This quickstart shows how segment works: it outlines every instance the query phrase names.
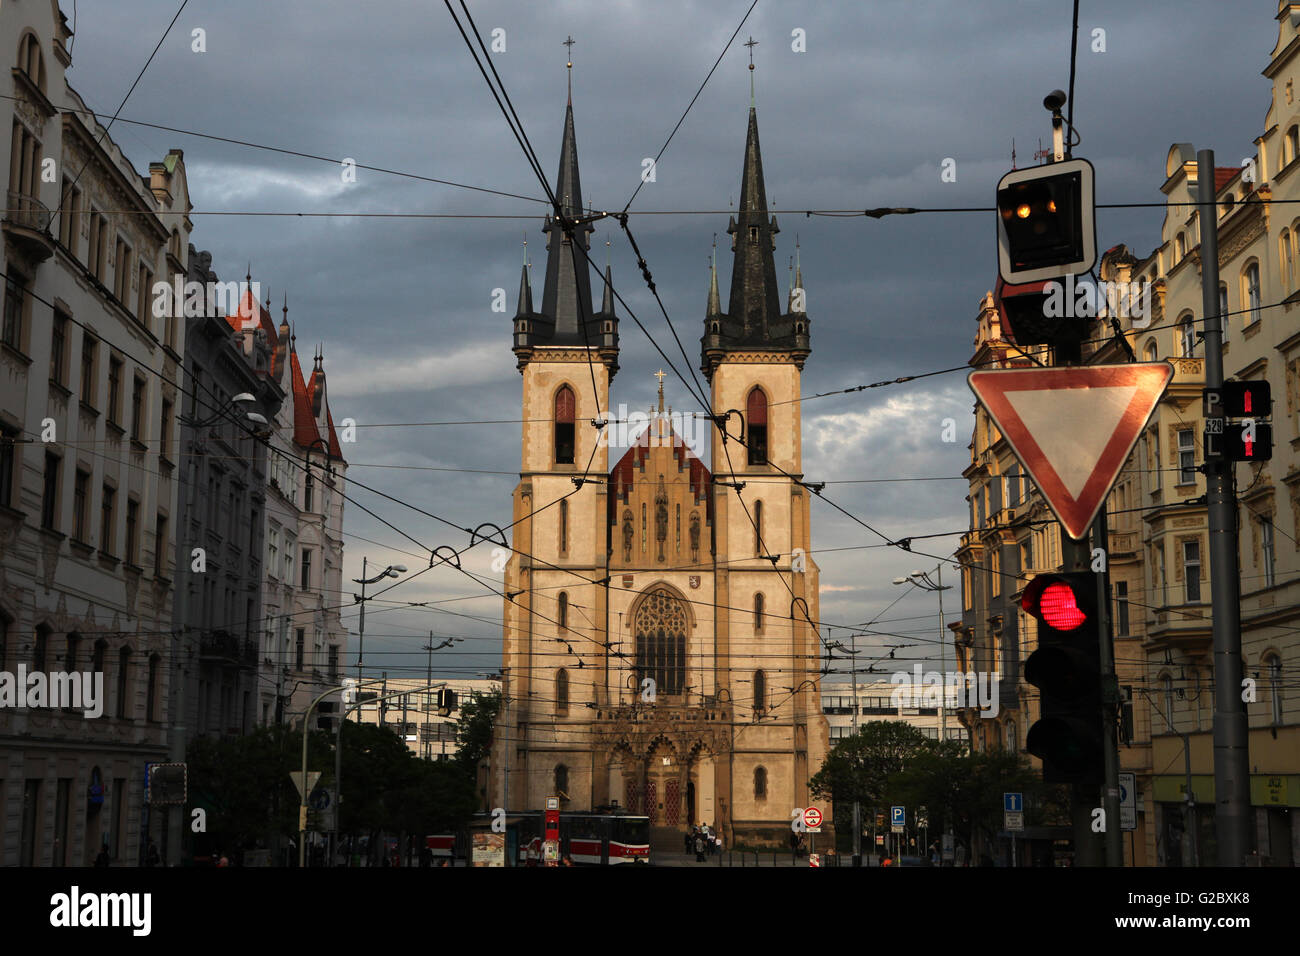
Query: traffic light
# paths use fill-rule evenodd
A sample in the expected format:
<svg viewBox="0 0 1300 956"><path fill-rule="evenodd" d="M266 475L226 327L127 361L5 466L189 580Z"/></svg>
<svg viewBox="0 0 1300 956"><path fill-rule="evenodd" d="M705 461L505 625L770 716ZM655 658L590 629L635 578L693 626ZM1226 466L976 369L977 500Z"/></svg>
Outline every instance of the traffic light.
<svg viewBox="0 0 1300 956"><path fill-rule="evenodd" d="M1095 576L1089 572L1039 575L1026 587L1020 604L1024 610L1038 620L1038 647L1024 663L1025 680L1040 690L1040 719L1027 731L1026 750L1043 760L1043 778L1048 783L1101 784L1103 776L1104 746L1100 660L1100 635Z"/></svg>
<svg viewBox="0 0 1300 956"><path fill-rule="evenodd" d="M1000 277L1008 284L1022 284L1088 273L1096 262L1095 207L1093 168L1087 160L1073 159L1037 167L1012 171L1003 176L997 187L997 221Z"/></svg>
<svg viewBox="0 0 1300 956"><path fill-rule="evenodd" d="M1234 381L1226 382L1218 389L1224 416L1231 418L1268 417L1271 413L1271 391L1268 381L1254 380L1256 381Z"/></svg>
<svg viewBox="0 0 1300 956"><path fill-rule="evenodd" d="M1064 314L1049 307L1049 298L1053 294L1046 280L1015 284L1006 283L1000 276L995 285L994 299L1002 324L1003 337L1021 347L1039 344L1052 345L1057 361L1079 361L1081 354L1081 343L1088 329L1086 318L1074 316L1073 309L1067 306ZM1075 299L1074 282L1067 282L1057 293L1058 301L1073 303Z"/></svg>
<svg viewBox="0 0 1300 956"><path fill-rule="evenodd" d="M441 688L438 692L438 715L447 718L456 707L457 701L457 696L455 692L446 688Z"/></svg>
<svg viewBox="0 0 1300 956"><path fill-rule="evenodd" d="M1272 460L1272 438L1271 425L1266 423L1249 419L1241 422L1229 422L1225 424L1223 449L1225 458L1230 461L1246 462Z"/></svg>

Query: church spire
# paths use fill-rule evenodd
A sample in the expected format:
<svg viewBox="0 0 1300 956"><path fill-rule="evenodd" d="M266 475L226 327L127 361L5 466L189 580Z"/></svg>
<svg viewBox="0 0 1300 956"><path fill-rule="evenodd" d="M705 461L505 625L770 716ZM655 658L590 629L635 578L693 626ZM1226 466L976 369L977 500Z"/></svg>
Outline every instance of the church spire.
<svg viewBox="0 0 1300 956"><path fill-rule="evenodd" d="M710 287L708 297L707 316L716 316L721 314L720 299L717 276L716 257L716 247L717 241L715 232L713 242L713 247L711 257L710 280Z"/></svg>
<svg viewBox="0 0 1300 956"><path fill-rule="evenodd" d="M727 229L733 234L734 257L728 314L741 324L743 343L755 345L768 340L780 316L778 289L774 259L774 234L778 231L774 216L769 220L755 108L750 107L749 114L738 218Z"/></svg>

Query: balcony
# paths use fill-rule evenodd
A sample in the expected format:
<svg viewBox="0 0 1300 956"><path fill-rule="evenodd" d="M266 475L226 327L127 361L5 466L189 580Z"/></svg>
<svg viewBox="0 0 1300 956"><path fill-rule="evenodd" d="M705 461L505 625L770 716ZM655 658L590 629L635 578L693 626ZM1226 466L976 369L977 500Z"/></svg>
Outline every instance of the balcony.
<svg viewBox="0 0 1300 956"><path fill-rule="evenodd" d="M7 208L2 227L5 235L19 250L35 262L41 262L51 257L56 243L50 233L51 212L38 199L25 194L11 190L7 193Z"/></svg>
<svg viewBox="0 0 1300 956"><path fill-rule="evenodd" d="M224 630L216 630L204 634L200 640L200 661L222 665L252 668L256 667L258 650L256 642L242 639L236 635Z"/></svg>

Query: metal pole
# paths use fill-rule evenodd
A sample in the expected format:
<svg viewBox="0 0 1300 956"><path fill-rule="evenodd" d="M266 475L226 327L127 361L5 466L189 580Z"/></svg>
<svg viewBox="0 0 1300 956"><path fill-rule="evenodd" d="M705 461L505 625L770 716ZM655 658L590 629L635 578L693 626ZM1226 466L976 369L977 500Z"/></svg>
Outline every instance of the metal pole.
<svg viewBox="0 0 1300 956"><path fill-rule="evenodd" d="M429 738L429 733L433 725L430 719L429 699L426 693L424 704L424 717L421 729L426 759L432 760L432 742ZM429 643L426 647L427 657L426 684L432 683L431 673L432 669L433 632L429 631Z"/></svg>
<svg viewBox="0 0 1300 956"><path fill-rule="evenodd" d="M1104 762L1103 805L1106 826L1105 831L1106 865L1113 867L1123 866L1122 833L1120 828L1119 767L1118 743L1116 732L1116 709L1118 705L1118 687L1111 630L1108 559L1101 572L1096 575L1102 700L1102 741ZM1104 501L1093 525L1093 548L1108 557L1108 526L1107 507Z"/></svg>
<svg viewBox="0 0 1300 956"><path fill-rule="evenodd" d="M358 683L362 678L362 669L364 650L364 639L365 595L367 572L367 558L363 556L363 571L360 583L361 587L359 621L359 646L357 666L357 673ZM358 723L361 724L361 713L358 708Z"/></svg>
<svg viewBox="0 0 1300 956"><path fill-rule="evenodd" d="M853 855L852 866L861 867L861 813L860 802L856 793L853 805ZM853 717L852 726L855 739L858 732L859 698L856 671L856 633L851 631L850 636L851 645L850 654L852 662L853 700Z"/></svg>
<svg viewBox="0 0 1300 956"><path fill-rule="evenodd" d="M1205 462L1211 577L1213 654L1214 660L1214 707L1213 734L1218 866L1243 867L1250 845L1250 819L1248 729L1245 707L1240 697L1243 669L1240 626L1238 543L1234 464L1216 457ZM1202 313L1205 318L1205 387L1216 392L1223 386L1222 334L1218 295L1219 273L1214 152L1206 148L1197 152L1201 242Z"/></svg>

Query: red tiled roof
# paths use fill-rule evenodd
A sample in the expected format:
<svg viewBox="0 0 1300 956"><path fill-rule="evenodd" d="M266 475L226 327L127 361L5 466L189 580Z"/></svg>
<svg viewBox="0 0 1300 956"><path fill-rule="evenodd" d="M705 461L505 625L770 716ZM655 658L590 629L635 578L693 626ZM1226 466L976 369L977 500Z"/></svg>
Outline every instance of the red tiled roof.
<svg viewBox="0 0 1300 956"><path fill-rule="evenodd" d="M311 403L297 353L295 349L290 351L290 361L294 410L294 442L302 447L309 448L321 438L311 407Z"/></svg>
<svg viewBox="0 0 1300 956"><path fill-rule="evenodd" d="M610 472L609 482L611 506L618 499L624 501L635 480L634 476L641 471L641 466L649 456L651 436L656 427L653 418L649 425L628 449ZM679 468L688 468L692 493L696 501L711 500L707 495L711 477L709 470L680 438L670 426L668 430L668 436L660 441L669 442L679 463Z"/></svg>
<svg viewBox="0 0 1300 956"><path fill-rule="evenodd" d="M1241 172L1241 167L1215 167L1215 187L1216 195Z"/></svg>
<svg viewBox="0 0 1300 956"><path fill-rule="evenodd" d="M340 461L344 460L332 417L332 413L327 406L326 410L328 423L330 456Z"/></svg>
<svg viewBox="0 0 1300 956"><path fill-rule="evenodd" d="M226 317L227 322L234 331L241 331L245 328L247 320L255 315L258 326L265 332L271 352L271 364L270 375L273 379L278 378L281 370L274 367L276 349L279 343L277 330L266 309L254 300L252 290L246 289L240 301L237 313Z"/></svg>

